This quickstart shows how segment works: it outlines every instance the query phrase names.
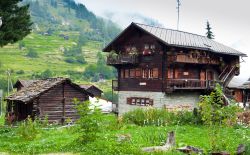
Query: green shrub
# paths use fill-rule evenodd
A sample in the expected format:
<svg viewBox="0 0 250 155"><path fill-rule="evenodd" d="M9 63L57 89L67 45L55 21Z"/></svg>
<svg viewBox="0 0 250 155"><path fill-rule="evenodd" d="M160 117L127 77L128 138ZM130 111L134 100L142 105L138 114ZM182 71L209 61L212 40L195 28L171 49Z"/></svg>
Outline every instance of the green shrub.
<svg viewBox="0 0 250 155"><path fill-rule="evenodd" d="M81 64L86 64L86 61L83 56L76 56L76 61Z"/></svg>
<svg viewBox="0 0 250 155"><path fill-rule="evenodd" d="M37 58L38 56L38 54L34 49L30 48L26 56L32 58Z"/></svg>
<svg viewBox="0 0 250 155"><path fill-rule="evenodd" d="M24 41L19 41L18 44L19 49L22 50L25 46L25 45Z"/></svg>
<svg viewBox="0 0 250 155"><path fill-rule="evenodd" d="M157 126L174 125L197 124L197 119L193 112L187 111L182 111L172 112L168 111L165 109L159 109L150 107L150 108L145 109L141 109L139 108L132 111L128 112L123 115L123 121L127 123L133 123L137 125L143 126L152 125Z"/></svg>
<svg viewBox="0 0 250 155"><path fill-rule="evenodd" d="M70 63L72 64L78 62L74 59L76 58L68 57L65 59L65 62Z"/></svg>
<svg viewBox="0 0 250 155"><path fill-rule="evenodd" d="M40 78L45 78L43 79L47 78L51 78L53 76L53 72L49 69L47 69L40 74Z"/></svg>
<svg viewBox="0 0 250 155"><path fill-rule="evenodd" d="M39 132L40 128L39 122L35 119L33 122L32 120L29 116L27 119L28 120L23 121L18 127L17 133L24 139L27 140L31 140L35 139Z"/></svg>
<svg viewBox="0 0 250 155"><path fill-rule="evenodd" d="M25 73L24 70L19 70L15 72L17 73L15 74L24 74Z"/></svg>
<svg viewBox="0 0 250 155"><path fill-rule="evenodd" d="M95 141L98 137L98 133L101 131L101 127L102 115L100 111L101 110L96 107L93 107L93 109L90 108L90 102L88 101L82 102L76 99L74 99L75 109L76 107L77 112L80 117L77 121L77 133L79 133L79 136L77 140L78 141L81 143L86 143Z"/></svg>
<svg viewBox="0 0 250 155"><path fill-rule="evenodd" d="M221 130L223 127L228 126L235 125L237 122L237 117L236 113L239 112L239 108L233 104L226 106L225 105L223 98L224 98L223 93L222 87L218 84L217 83L215 90L210 93L210 95L207 95L201 96L200 103L199 102L201 116L204 123L209 129L209 140L211 148L211 151L217 152L222 151L227 147L229 147L228 144L224 141L225 137L222 137Z"/></svg>
<svg viewBox="0 0 250 155"><path fill-rule="evenodd" d="M32 78L36 77L35 78L43 79L52 78L54 74L50 69L48 69L44 70L44 71L40 73L36 73L32 74Z"/></svg>

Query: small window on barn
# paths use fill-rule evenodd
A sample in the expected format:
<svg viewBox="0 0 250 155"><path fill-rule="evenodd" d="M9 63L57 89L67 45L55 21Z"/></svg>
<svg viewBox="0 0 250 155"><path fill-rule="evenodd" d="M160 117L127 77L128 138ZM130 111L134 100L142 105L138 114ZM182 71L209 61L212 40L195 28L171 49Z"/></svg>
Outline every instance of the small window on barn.
<svg viewBox="0 0 250 155"><path fill-rule="evenodd" d="M158 78L159 77L159 73L158 68L153 68L153 78Z"/></svg>
<svg viewBox="0 0 250 155"><path fill-rule="evenodd" d="M155 49L155 45L153 44L149 47L153 50Z"/></svg>
<svg viewBox="0 0 250 155"><path fill-rule="evenodd" d="M124 69L121 69L120 72L120 77L123 78L124 78Z"/></svg>
<svg viewBox="0 0 250 155"><path fill-rule="evenodd" d="M140 78L141 76L141 69L140 68L136 68L136 72L135 70L136 74L135 72L137 78Z"/></svg>
<svg viewBox="0 0 250 155"><path fill-rule="evenodd" d="M129 69L125 69L125 78L129 78Z"/></svg>
<svg viewBox="0 0 250 155"><path fill-rule="evenodd" d="M135 69L130 69L130 78L134 78L135 76Z"/></svg>

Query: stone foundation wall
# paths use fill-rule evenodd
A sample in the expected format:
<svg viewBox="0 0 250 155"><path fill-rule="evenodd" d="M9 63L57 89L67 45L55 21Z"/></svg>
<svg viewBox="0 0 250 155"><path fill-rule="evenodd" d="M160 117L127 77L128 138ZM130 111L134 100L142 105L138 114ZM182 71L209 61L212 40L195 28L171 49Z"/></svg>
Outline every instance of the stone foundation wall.
<svg viewBox="0 0 250 155"><path fill-rule="evenodd" d="M170 94L166 94L163 92L150 92L130 91L119 91L118 94L118 109L119 115L120 115L126 112L133 110L137 108L144 108L147 106L143 106L131 105L127 104L127 98L134 97L148 98L153 99L153 107L160 108L165 108L163 107L170 109L168 108L183 107L188 107L192 108L196 107L196 106L199 101L200 92L175 92Z"/></svg>

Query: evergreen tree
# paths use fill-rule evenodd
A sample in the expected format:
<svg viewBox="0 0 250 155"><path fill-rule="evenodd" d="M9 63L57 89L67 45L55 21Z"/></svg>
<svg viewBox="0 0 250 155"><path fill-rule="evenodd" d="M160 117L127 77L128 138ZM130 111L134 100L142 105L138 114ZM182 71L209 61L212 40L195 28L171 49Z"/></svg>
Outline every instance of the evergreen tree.
<svg viewBox="0 0 250 155"><path fill-rule="evenodd" d="M19 5L20 0L1 0L0 3L0 16L2 19L3 24L0 28L0 47L4 47L3 46L8 44L9 43L14 43L22 39L31 32L31 27L32 23L30 17L29 11L28 10L29 6L28 5L24 5L24 6Z"/></svg>
<svg viewBox="0 0 250 155"><path fill-rule="evenodd" d="M212 30L211 32L212 27L211 29L210 24L207 20L207 25L206 30L207 30L206 34L207 38L212 39L214 39L214 36Z"/></svg>

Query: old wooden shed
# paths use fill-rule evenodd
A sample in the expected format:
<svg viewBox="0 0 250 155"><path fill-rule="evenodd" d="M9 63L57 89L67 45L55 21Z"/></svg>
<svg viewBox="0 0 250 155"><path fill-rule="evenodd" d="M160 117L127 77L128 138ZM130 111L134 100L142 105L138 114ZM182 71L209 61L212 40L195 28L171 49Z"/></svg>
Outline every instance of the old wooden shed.
<svg viewBox="0 0 250 155"><path fill-rule="evenodd" d="M103 92L102 90L95 86L90 84L81 84L80 87L84 89L88 92L94 95L94 97L96 97L100 98Z"/></svg>
<svg viewBox="0 0 250 155"><path fill-rule="evenodd" d="M88 100L89 96L94 96L85 90L85 89L74 83L70 79L64 78L50 78L48 79L30 81L27 85L21 87L22 81L17 82L16 84L18 91L7 98L7 110L8 114L12 114L15 115L15 120L20 121L25 119L29 116L33 118L37 117L42 119L46 116L48 117L48 121L52 123L52 122L59 123L64 123L66 119L70 118L73 121L77 119L78 117L77 113L74 107L73 99L76 98L82 101Z"/></svg>

